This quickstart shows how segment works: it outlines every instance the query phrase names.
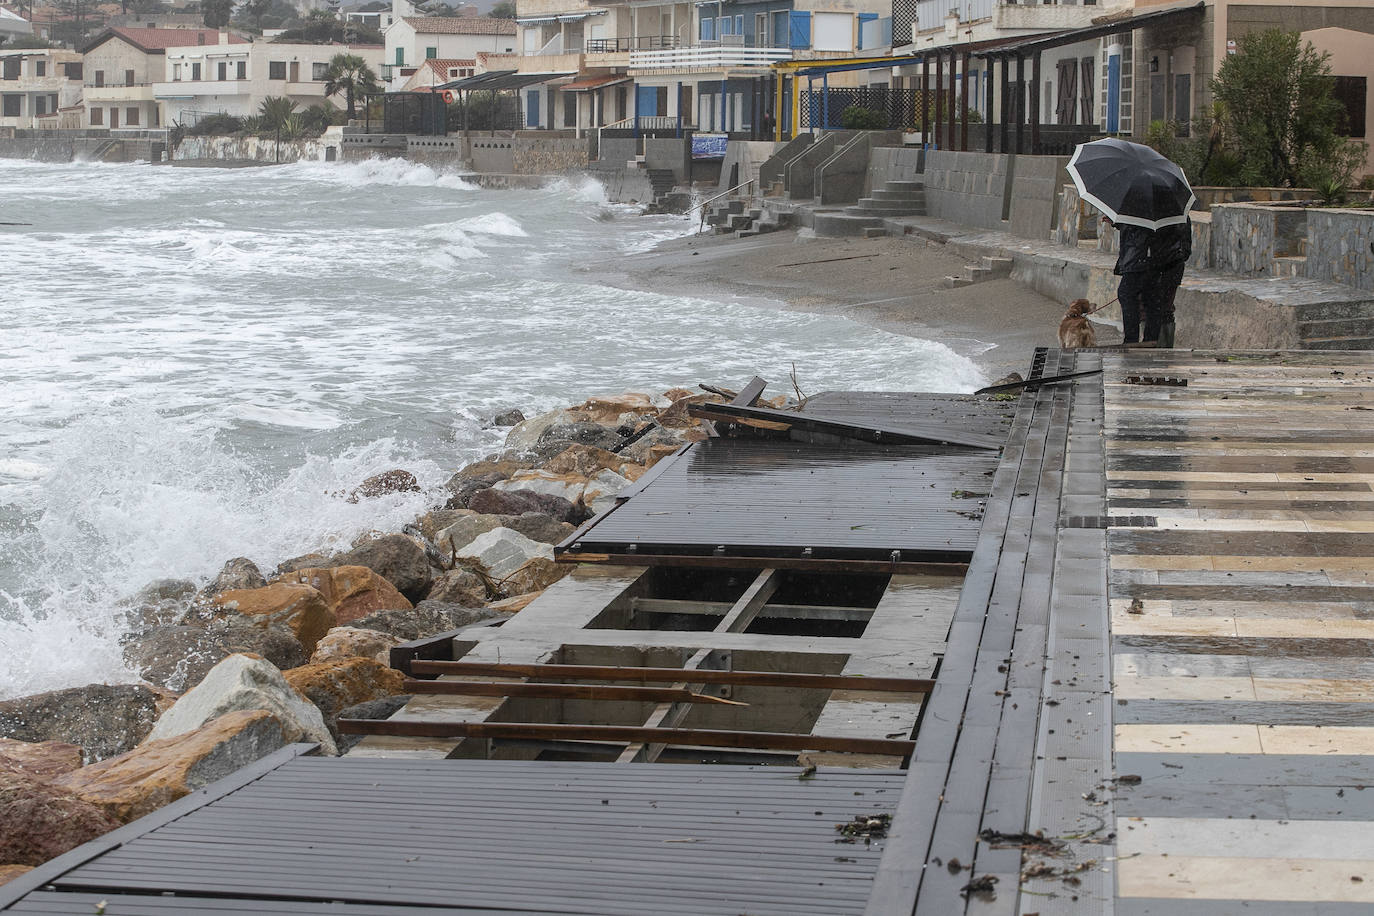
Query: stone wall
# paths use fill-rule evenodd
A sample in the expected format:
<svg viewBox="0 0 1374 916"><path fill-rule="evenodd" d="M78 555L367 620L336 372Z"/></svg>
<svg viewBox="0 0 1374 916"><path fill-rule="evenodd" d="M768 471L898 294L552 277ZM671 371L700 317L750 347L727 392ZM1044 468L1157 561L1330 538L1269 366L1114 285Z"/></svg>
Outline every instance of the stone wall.
<svg viewBox="0 0 1374 916"><path fill-rule="evenodd" d="M1215 269L1242 276L1272 276L1274 268L1274 258L1299 254L1307 237L1307 209L1299 207L1282 207L1251 204L1215 205L1211 211L1211 263Z"/></svg>
<svg viewBox="0 0 1374 916"><path fill-rule="evenodd" d="M589 162L589 144L587 140L574 138L560 139L549 139L518 136L512 141L513 165L511 171L516 174L547 175L587 169Z"/></svg>
<svg viewBox="0 0 1374 916"><path fill-rule="evenodd" d="M337 144L319 139L309 140L283 141L279 144L274 140L255 137L185 137L170 157L175 161L202 160L269 162L326 161L328 148Z"/></svg>
<svg viewBox="0 0 1374 916"><path fill-rule="evenodd" d="M1374 211L1314 208L1307 211L1307 230L1305 276L1351 286L1363 290L1374 290Z"/></svg>
<svg viewBox="0 0 1374 916"><path fill-rule="evenodd" d="M1066 169L1069 156L1034 156L1020 155L1011 157L1010 168L1012 172L1009 213L1011 232L1021 237L1045 241L1056 228L1060 190L1065 182L1069 180Z"/></svg>

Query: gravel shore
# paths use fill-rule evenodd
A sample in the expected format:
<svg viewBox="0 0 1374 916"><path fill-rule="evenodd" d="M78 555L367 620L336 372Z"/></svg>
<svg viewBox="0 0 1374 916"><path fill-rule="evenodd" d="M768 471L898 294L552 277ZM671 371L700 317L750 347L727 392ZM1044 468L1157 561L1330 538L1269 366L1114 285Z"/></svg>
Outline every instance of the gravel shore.
<svg viewBox="0 0 1374 916"><path fill-rule="evenodd" d="M787 230L746 239L706 234L672 240L648 251L585 267L605 282L625 288L729 301L742 301L844 316L891 333L940 341L973 360L992 378L1014 371L1025 371L1036 346L1057 346L1057 329L1067 304L1055 302L1010 279L988 280L958 289L945 289L942 278L961 273L968 260L954 252L909 238L814 238L807 231Z"/></svg>

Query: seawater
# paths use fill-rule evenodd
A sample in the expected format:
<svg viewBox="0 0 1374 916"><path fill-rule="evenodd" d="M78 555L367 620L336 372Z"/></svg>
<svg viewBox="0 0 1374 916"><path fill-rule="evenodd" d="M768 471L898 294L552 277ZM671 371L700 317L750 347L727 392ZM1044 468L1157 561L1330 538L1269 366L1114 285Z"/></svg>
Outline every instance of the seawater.
<svg viewBox="0 0 1374 916"><path fill-rule="evenodd" d="M694 231L694 221L609 204L592 180L560 181L539 190L489 191L402 159L250 169L201 169L0 160L0 221L27 224L0 226L0 698L89 683L131 681L118 645L125 626L118 602L157 577L208 579L230 557L247 556L266 569L300 552L344 546L368 530L395 530L436 501L449 473L499 446L501 432L484 428L483 419L508 406L533 414L600 394L788 376L794 360L804 389L968 390L984 381L976 366L941 343L890 335L838 317L610 288L586 267ZM346 494L368 475L399 467L415 472L427 492L350 503Z"/></svg>

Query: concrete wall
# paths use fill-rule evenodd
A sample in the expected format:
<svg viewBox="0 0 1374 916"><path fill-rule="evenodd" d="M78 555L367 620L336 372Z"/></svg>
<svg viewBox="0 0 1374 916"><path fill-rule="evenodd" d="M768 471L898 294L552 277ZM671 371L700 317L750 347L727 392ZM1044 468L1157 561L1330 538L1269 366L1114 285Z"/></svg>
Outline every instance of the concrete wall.
<svg viewBox="0 0 1374 916"><path fill-rule="evenodd" d="M196 160L212 160L269 162L326 161L326 147L337 145L320 140L282 141L279 146L274 139L264 139L256 137L188 137L183 139L171 156L175 161Z"/></svg>
<svg viewBox="0 0 1374 916"><path fill-rule="evenodd" d="M1069 156L1023 156L1010 157L1012 174L1010 210L1010 231L1019 236L1040 240L1047 240L1056 227L1060 188L1069 180L1066 169Z"/></svg>
<svg viewBox="0 0 1374 916"><path fill-rule="evenodd" d="M629 160L633 159L638 153L640 141L632 138L616 138L602 137L600 144L598 158L609 167L616 168L624 168Z"/></svg>
<svg viewBox="0 0 1374 916"><path fill-rule="evenodd" d="M870 150L867 180L867 190L881 188L886 182L896 180L913 181L922 178L924 159L924 151L918 147L881 146Z"/></svg>
<svg viewBox="0 0 1374 916"><path fill-rule="evenodd" d="M811 134L800 134L790 140L783 143L775 149L771 155L760 165L759 178L761 184L767 186L784 179L786 164L814 141Z"/></svg>
<svg viewBox="0 0 1374 916"><path fill-rule="evenodd" d="M1304 275L1310 278L1338 283L1364 290L1374 290L1374 210L1314 209L1307 211L1307 256L1304 266Z"/></svg>
<svg viewBox="0 0 1374 916"><path fill-rule="evenodd" d="M399 134L345 134L342 139L340 159L347 161L379 157L405 156L407 147L407 137Z"/></svg>
<svg viewBox="0 0 1374 916"><path fill-rule="evenodd" d="M816 169L815 190L817 198L822 205L855 203L865 193L872 133L861 132L838 149Z"/></svg>
<svg viewBox="0 0 1374 916"><path fill-rule="evenodd" d="M732 175L738 175L733 184L742 183L750 179L759 180L762 168L779 148L784 145L771 141L740 141L732 140L727 144L726 157L721 161L720 175L717 186L721 192L733 186L730 182Z"/></svg>
<svg viewBox="0 0 1374 916"><path fill-rule="evenodd" d="M690 179L690 138L648 138L644 141L645 151L645 168L671 170L676 184L686 184Z"/></svg>
<svg viewBox="0 0 1374 916"><path fill-rule="evenodd" d="M473 171L484 173L514 173L514 154L513 147L514 141L510 138L483 138L473 136L470 143L469 161Z"/></svg>
<svg viewBox="0 0 1374 916"><path fill-rule="evenodd" d="M833 154L839 138L839 134L831 133L820 138L788 161L785 167L785 186L788 196L794 200L809 200L815 197L815 174L818 166Z"/></svg>
<svg viewBox="0 0 1374 916"><path fill-rule="evenodd" d="M1298 255L1307 236L1307 209L1298 207L1278 207L1253 204L1215 205L1211 211L1211 263L1215 269L1243 276L1272 276L1274 257Z"/></svg>
<svg viewBox="0 0 1374 916"><path fill-rule="evenodd" d="M650 203L653 199L653 190L646 171L638 169L595 167L588 172L603 185L608 200L618 203Z"/></svg>
<svg viewBox="0 0 1374 916"><path fill-rule="evenodd" d="M159 161L167 145L165 134L133 132L128 138L102 131L64 131L38 132L20 131L18 136L0 137L0 159L25 159L43 162L60 163L98 159L105 162Z"/></svg>
<svg viewBox="0 0 1374 916"><path fill-rule="evenodd" d="M925 187L928 215L976 227L1004 230L1008 228L1003 220L1004 206L1008 185L1009 156L974 152L928 151L925 163Z"/></svg>

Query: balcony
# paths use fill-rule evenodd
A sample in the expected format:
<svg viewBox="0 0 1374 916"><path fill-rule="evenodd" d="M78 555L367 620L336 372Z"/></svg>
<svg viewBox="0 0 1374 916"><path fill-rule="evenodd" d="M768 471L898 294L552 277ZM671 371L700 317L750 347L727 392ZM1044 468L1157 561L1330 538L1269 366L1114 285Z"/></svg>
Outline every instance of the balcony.
<svg viewBox="0 0 1374 916"><path fill-rule="evenodd" d="M676 36L666 35L649 35L634 37L586 40L585 52L589 54L626 52L646 50L668 50L680 47L680 41Z"/></svg>
<svg viewBox="0 0 1374 916"><path fill-rule="evenodd" d="M82 96L88 102L124 101L154 101L153 83L136 83L125 85L106 84L102 86L87 85L83 87Z"/></svg>
<svg viewBox="0 0 1374 916"><path fill-rule="evenodd" d="M251 95L253 84L250 80L188 80L155 83L152 87L154 99L170 99L209 95L219 96L234 95Z"/></svg>
<svg viewBox="0 0 1374 916"><path fill-rule="evenodd" d="M692 47L655 50L632 51L630 55L630 68L636 70L721 70L733 68L768 68L772 63L793 59L793 50L786 48L770 48L737 46Z"/></svg>

